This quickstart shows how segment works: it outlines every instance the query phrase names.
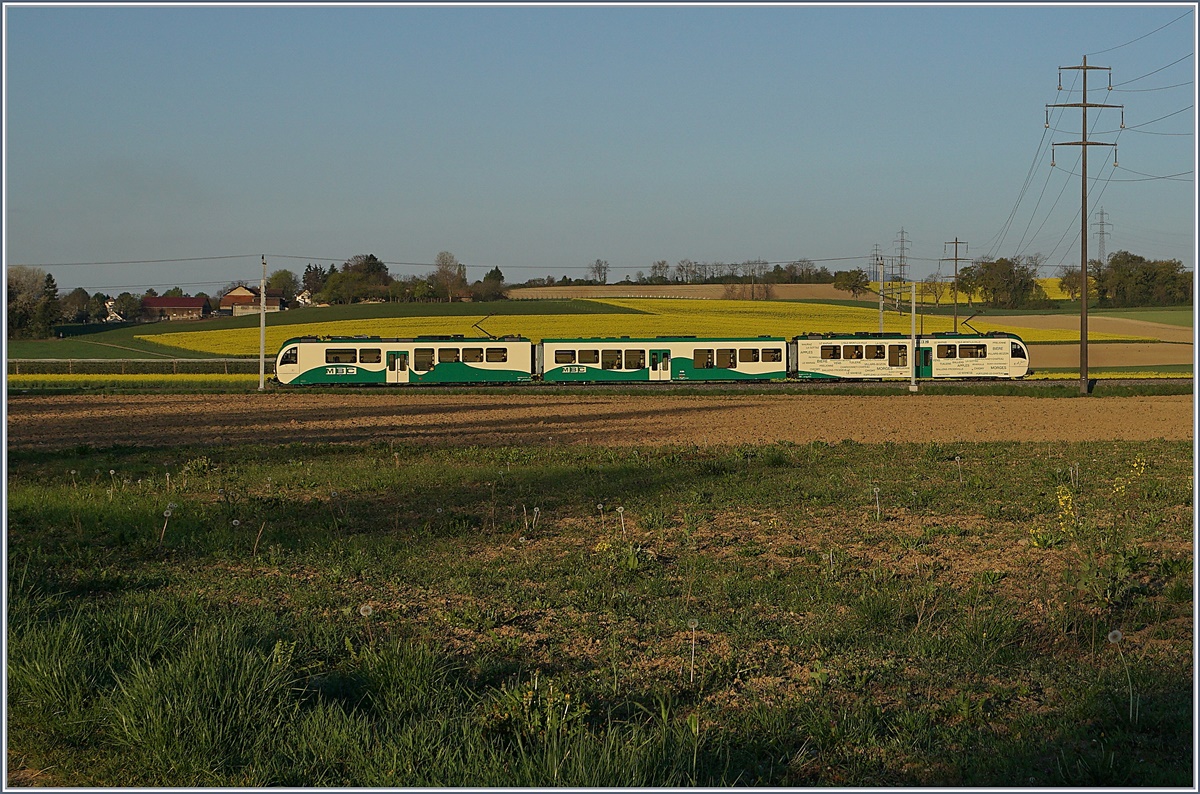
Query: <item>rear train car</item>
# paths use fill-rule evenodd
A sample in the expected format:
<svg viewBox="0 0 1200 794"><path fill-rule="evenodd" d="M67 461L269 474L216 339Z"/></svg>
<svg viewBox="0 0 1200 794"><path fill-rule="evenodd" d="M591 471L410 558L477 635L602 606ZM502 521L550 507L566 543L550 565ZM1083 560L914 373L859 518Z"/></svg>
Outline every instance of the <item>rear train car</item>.
<svg viewBox="0 0 1200 794"><path fill-rule="evenodd" d="M531 341L525 337L473 338L455 336L422 336L406 339L393 339L363 336L343 337L305 337L290 339L283 344L276 360L276 379L284 385L445 384L528 382L533 370L533 347Z"/></svg>
<svg viewBox="0 0 1200 794"><path fill-rule="evenodd" d="M782 380L787 377L786 340L781 337L725 338L683 337L545 339L537 347L537 373L544 382L612 382Z"/></svg>
<svg viewBox="0 0 1200 794"><path fill-rule="evenodd" d="M852 334L812 334L794 337L790 344L791 376L798 379L832 379L865 380L906 379L914 376L919 379L1018 379L1030 374L1028 348L1018 336L1002 332L992 332L987 334L967 334L941 333L917 336L915 356L913 352L913 338L897 334L860 333Z"/></svg>

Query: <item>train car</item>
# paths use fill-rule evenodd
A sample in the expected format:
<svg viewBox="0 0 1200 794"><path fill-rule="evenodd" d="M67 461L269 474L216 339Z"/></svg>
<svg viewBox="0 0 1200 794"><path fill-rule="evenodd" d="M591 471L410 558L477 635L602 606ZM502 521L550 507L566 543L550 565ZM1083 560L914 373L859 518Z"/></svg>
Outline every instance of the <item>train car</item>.
<svg viewBox="0 0 1200 794"><path fill-rule="evenodd" d="M452 336L424 336L402 339L362 336L306 337L289 339L282 345L276 360L275 372L278 382L285 385L510 383L530 381L533 370L533 344L525 337L475 338Z"/></svg>
<svg viewBox="0 0 1200 794"><path fill-rule="evenodd" d="M918 337L917 378L995 379L1018 379L1030 374L1028 348L1018 336L1002 332L969 335L950 333L940 333Z"/></svg>
<svg viewBox="0 0 1200 794"><path fill-rule="evenodd" d="M537 347L538 376L545 382L609 382L782 380L787 377L787 340L781 337L705 338L681 337L545 339Z"/></svg>
<svg viewBox="0 0 1200 794"><path fill-rule="evenodd" d="M986 334L965 334L943 333L916 336L917 351L915 358L912 349L913 339L899 334L860 333L852 334L812 334L794 337L790 344L791 376L800 379L835 379L866 380L907 379L915 375L919 379L974 379L978 378L1015 379L1029 375L1028 348L1018 336L1002 332L993 332Z"/></svg>

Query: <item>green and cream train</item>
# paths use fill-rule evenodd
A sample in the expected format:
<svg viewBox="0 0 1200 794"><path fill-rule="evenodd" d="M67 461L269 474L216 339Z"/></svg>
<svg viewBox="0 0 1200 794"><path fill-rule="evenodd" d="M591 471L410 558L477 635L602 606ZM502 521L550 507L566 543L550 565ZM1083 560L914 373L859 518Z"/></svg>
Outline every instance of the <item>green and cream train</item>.
<svg viewBox="0 0 1200 794"><path fill-rule="evenodd" d="M1028 347L1016 334L994 332L986 334L941 333L908 337L896 333L806 334L788 339L782 336L702 338L684 336L643 338L624 337L548 339L535 343L524 337L421 336L405 339L362 336L300 337L285 341L275 361L275 379L285 385L445 384L499 384L537 381L563 383L825 380L956 379L1018 379L1030 374Z"/></svg>

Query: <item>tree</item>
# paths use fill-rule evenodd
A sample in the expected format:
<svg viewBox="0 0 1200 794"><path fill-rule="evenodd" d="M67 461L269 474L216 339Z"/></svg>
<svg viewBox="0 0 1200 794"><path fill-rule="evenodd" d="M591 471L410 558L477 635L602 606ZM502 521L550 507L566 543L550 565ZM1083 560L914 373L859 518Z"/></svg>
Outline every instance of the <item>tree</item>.
<svg viewBox="0 0 1200 794"><path fill-rule="evenodd" d="M328 274L322 266L310 264L306 266L302 279L302 287L314 295L321 291L325 284Z"/></svg>
<svg viewBox="0 0 1200 794"><path fill-rule="evenodd" d="M860 268L848 271L840 271L834 274L833 286L837 289L850 292L855 299L869 290L870 280L866 272Z"/></svg>
<svg viewBox="0 0 1200 794"><path fill-rule="evenodd" d="M482 280L472 285L471 292L473 300L482 301L498 300L504 297L504 281L502 271L496 266L486 274Z"/></svg>
<svg viewBox="0 0 1200 794"><path fill-rule="evenodd" d="M184 291L180 287L176 286L170 289L169 289L163 293L163 297L186 297Z"/></svg>
<svg viewBox="0 0 1200 794"><path fill-rule="evenodd" d="M932 297L935 303L935 308L940 306L940 302L946 291L946 284L938 274L932 274L923 280L922 291L925 296Z"/></svg>
<svg viewBox="0 0 1200 794"><path fill-rule="evenodd" d="M87 323L89 319L89 313L88 309L91 297L85 288L77 287L61 300L64 321L72 323Z"/></svg>
<svg viewBox="0 0 1200 794"><path fill-rule="evenodd" d="M292 271L285 269L280 269L273 272L268 276L267 283L268 288L272 289L281 290L284 301L292 301L300 290L300 279Z"/></svg>
<svg viewBox="0 0 1200 794"><path fill-rule="evenodd" d="M1077 267L1064 266L1060 266L1058 284L1059 288L1068 295L1069 299L1073 301L1078 299L1080 295L1082 287L1081 270Z"/></svg>
<svg viewBox="0 0 1200 794"><path fill-rule="evenodd" d="M659 260L652 263L650 271L650 275L649 279L651 284L664 284L668 282L670 271L670 264L665 260Z"/></svg>
<svg viewBox="0 0 1200 794"><path fill-rule="evenodd" d="M134 322L140 319L142 313L141 304L141 299L128 292L123 292L115 298L113 309L125 322Z"/></svg>
<svg viewBox="0 0 1200 794"><path fill-rule="evenodd" d="M7 331L9 338L29 337L37 304L41 298L47 273L39 268L18 265L8 268L6 275L7 289Z"/></svg>
<svg viewBox="0 0 1200 794"><path fill-rule="evenodd" d="M51 274L47 273L44 280L42 293L35 306L30 325L30 334L36 338L44 338L53 334L53 325L62 320L62 309L56 282Z"/></svg>
<svg viewBox="0 0 1200 794"><path fill-rule="evenodd" d="M465 268L450 252L441 251L435 259L435 270L429 279L436 296L450 301L470 294Z"/></svg>
<svg viewBox="0 0 1200 794"><path fill-rule="evenodd" d="M608 262L597 258L589 267L588 271L590 277L600 284L607 284L610 267Z"/></svg>
<svg viewBox="0 0 1200 794"><path fill-rule="evenodd" d="M87 305L88 321L93 322L102 322L106 321L109 315L107 305L109 298L106 294L98 292L91 296Z"/></svg>

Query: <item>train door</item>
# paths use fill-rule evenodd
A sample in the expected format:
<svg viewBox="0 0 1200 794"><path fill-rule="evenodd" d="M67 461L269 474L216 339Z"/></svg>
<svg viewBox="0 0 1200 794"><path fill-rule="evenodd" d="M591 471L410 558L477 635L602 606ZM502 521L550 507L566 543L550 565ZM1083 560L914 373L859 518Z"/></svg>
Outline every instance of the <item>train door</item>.
<svg viewBox="0 0 1200 794"><path fill-rule="evenodd" d="M652 381L662 381L671 379L670 365L670 351L665 349L650 350L650 358L649 379Z"/></svg>
<svg viewBox="0 0 1200 794"><path fill-rule="evenodd" d="M388 351L386 356L387 364L386 383L407 383L409 380L409 353L406 351Z"/></svg>
<svg viewBox="0 0 1200 794"><path fill-rule="evenodd" d="M919 378L932 378L932 370L933 352L931 347L919 347L916 363L916 376Z"/></svg>

